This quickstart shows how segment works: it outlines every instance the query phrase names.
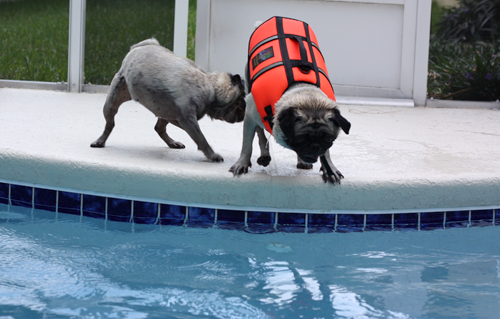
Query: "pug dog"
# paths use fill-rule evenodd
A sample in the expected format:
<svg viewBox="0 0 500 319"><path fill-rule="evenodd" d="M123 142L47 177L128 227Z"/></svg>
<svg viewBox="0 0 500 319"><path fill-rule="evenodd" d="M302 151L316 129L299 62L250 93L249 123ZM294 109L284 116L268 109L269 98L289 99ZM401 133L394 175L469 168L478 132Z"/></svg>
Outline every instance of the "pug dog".
<svg viewBox="0 0 500 319"><path fill-rule="evenodd" d="M213 151L200 129L198 122L204 115L231 123L240 122L244 119L245 111L245 90L240 76L227 73L207 73L190 60L176 55L168 49L161 46L156 39L152 38L133 45L123 61L120 69L114 77L110 86L103 110L106 122L104 131L100 137L92 143L90 147L103 147L114 127L114 118L121 104L129 100L133 100L143 105L158 118L154 128L162 140L171 148L186 148L182 143L174 140L167 134L166 129L168 122L186 131L196 143L198 147L209 160L216 162L223 162L223 157Z"/></svg>
<svg viewBox="0 0 500 319"><path fill-rule="evenodd" d="M275 114L273 130L273 136L278 144L288 149L295 151L297 155L297 169L311 169L313 165L320 157L322 177L325 182L339 183L344 176L334 165L330 157L329 150L342 129L348 135L350 128L350 124L340 113L334 101L330 99L319 89L313 85L307 84L297 84L287 90L275 106ZM261 154L256 163L262 166L267 166L271 160L263 123L257 110L251 92L246 98L246 112L243 126L243 144L239 159L229 170L235 175L247 173L251 163L250 159L252 154L254 136L257 132Z"/></svg>
<svg viewBox="0 0 500 319"><path fill-rule="evenodd" d="M250 39L249 56L246 72L249 93L246 97L246 110L243 128L243 144L239 159L229 170L235 175L245 174L251 166L252 145L255 134L257 132L261 154L257 161L258 165L267 166L271 160L264 129L270 131L279 145L297 152L297 169L311 169L313 164L320 158L323 181L339 185L343 175L334 165L330 157L329 150L342 129L348 135L351 124L340 114L326 70L314 33L305 22L289 18L273 17L257 27ZM283 38L290 39L288 42L279 40ZM311 52L316 54L312 59Z"/></svg>

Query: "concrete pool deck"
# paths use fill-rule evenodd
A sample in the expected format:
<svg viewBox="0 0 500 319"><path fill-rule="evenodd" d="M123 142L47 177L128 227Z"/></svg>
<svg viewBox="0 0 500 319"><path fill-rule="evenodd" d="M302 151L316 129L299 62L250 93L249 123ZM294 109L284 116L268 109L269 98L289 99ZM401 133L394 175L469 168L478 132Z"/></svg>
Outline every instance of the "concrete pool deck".
<svg viewBox="0 0 500 319"><path fill-rule="evenodd" d="M295 169L297 155L271 141L272 163L266 168L257 165L258 148L254 147L250 173L236 177L227 171L239 156L242 138L242 123L229 124L204 118L199 123L211 147L225 158L223 163L212 163L207 160L184 131L172 126L167 127L170 136L186 145L185 150L169 149L153 130L156 120L153 114L135 102L127 102L121 107L116 119L116 127L103 149L90 148L90 143L100 136L104 127L102 109L106 94L97 94L0 88L0 181L103 194L211 207L229 207L242 210L246 209L289 212L314 210L320 212L348 211L353 213L431 211L454 208L463 209L500 207L500 111L489 109L455 109L387 106L339 105L340 112L353 124L349 136L341 133L331 150L332 160L345 177L340 185L324 184L319 173L319 162L309 171Z"/></svg>

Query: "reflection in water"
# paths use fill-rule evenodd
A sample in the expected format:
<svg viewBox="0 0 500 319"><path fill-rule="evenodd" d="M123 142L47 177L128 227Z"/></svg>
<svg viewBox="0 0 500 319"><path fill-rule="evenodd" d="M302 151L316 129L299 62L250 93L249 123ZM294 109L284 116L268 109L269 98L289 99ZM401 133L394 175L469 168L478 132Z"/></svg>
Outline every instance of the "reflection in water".
<svg viewBox="0 0 500 319"><path fill-rule="evenodd" d="M269 290L269 293L276 297L271 297L260 299L263 303L274 303L280 306L293 301L296 294L300 287L295 282L295 277L293 271L288 266L288 262L273 261L262 263L262 268L267 269L266 284L262 289Z"/></svg>
<svg viewBox="0 0 500 319"><path fill-rule="evenodd" d="M500 241L499 227L491 227L425 232L391 232L339 234L270 234L260 235L213 229L194 229L179 227L153 227L109 222L102 228L97 220L59 215L55 221L36 217L37 212L2 212L0 207L0 316L26 317L131 318L389 318L399 319L455 317L476 318L495 318L500 312L500 246L493 244Z"/></svg>

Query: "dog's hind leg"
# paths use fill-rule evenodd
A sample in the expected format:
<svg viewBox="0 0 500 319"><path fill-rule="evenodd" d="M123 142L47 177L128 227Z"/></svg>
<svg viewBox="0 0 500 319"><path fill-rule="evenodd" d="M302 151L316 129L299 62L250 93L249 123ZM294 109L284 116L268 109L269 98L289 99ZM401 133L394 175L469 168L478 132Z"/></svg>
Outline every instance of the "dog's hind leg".
<svg viewBox="0 0 500 319"><path fill-rule="evenodd" d="M265 135L264 131L261 127L257 126L256 128L256 132L258 136L258 140L261 153L259 158L257 159L257 163L260 165L265 167L269 165L271 158L268 145L268 141Z"/></svg>
<svg viewBox="0 0 500 319"><path fill-rule="evenodd" d="M155 130L163 141L171 148L182 149L186 146L179 142L174 140L170 137L169 136L166 131L166 126L170 122L166 120L161 118L158 118L157 122L154 128Z"/></svg>
<svg viewBox="0 0 500 319"><path fill-rule="evenodd" d="M105 143L112 131L115 125L114 118L117 113L119 108L121 104L127 101L132 100L126 84L125 78L119 74L116 74L112 81L109 92L104 105L103 110L104 115L106 122L104 131L100 137L95 141L91 145L91 147L104 147Z"/></svg>

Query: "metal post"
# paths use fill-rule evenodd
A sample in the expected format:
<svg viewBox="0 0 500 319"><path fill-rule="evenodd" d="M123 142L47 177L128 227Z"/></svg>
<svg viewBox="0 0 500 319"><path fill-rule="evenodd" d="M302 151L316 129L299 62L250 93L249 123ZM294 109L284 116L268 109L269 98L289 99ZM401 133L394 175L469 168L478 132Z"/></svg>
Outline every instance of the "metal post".
<svg viewBox="0 0 500 319"><path fill-rule="evenodd" d="M70 0L69 42L68 57L68 91L78 93L82 91L84 80L84 60L85 38L85 24L86 0Z"/></svg>
<svg viewBox="0 0 500 319"><path fill-rule="evenodd" d="M185 58L187 54L187 44L188 24L189 4L189 0L175 0L175 11L174 34L174 38L173 49L174 53Z"/></svg>
<svg viewBox="0 0 500 319"><path fill-rule="evenodd" d="M413 98L416 106L425 106L427 98L427 84L428 62L429 50L431 15L432 0L419 0L417 10L416 42L415 49L414 79Z"/></svg>

